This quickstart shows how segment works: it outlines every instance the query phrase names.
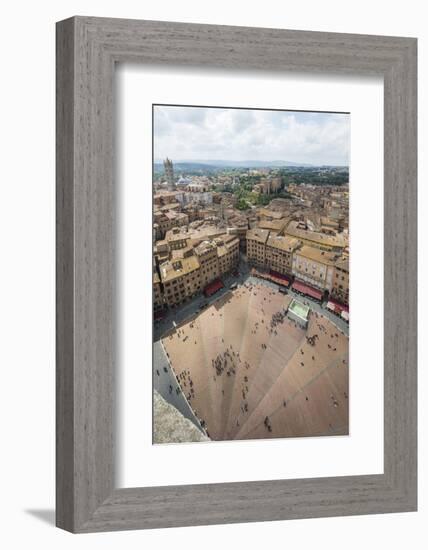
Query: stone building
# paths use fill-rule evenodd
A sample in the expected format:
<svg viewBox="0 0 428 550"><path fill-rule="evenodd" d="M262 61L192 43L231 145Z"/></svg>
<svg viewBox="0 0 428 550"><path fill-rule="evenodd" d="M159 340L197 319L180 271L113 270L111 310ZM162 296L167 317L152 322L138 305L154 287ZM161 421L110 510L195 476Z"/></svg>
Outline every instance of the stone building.
<svg viewBox="0 0 428 550"><path fill-rule="evenodd" d="M153 216L154 224L156 224L156 239L158 240L164 238L165 235L171 228L185 226L189 224L189 218L187 214L182 212L178 212L174 209L169 210L155 210Z"/></svg>
<svg viewBox="0 0 428 550"><path fill-rule="evenodd" d="M249 263L255 265L259 267L265 267L266 242L267 242L269 235L269 230L256 228L254 228L247 231L247 258Z"/></svg>
<svg viewBox="0 0 428 550"><path fill-rule="evenodd" d="M335 265L335 269L332 288L331 291L331 297L346 305L349 305L349 259L346 257L342 257L337 260Z"/></svg>
<svg viewBox="0 0 428 550"><path fill-rule="evenodd" d="M301 244L299 240L286 236L280 236L271 232L266 243L265 262L266 267L284 275L292 275L292 256L294 251L298 249Z"/></svg>
<svg viewBox="0 0 428 550"><path fill-rule="evenodd" d="M348 238L347 234L342 233L334 235L330 235L316 231L312 231L304 227L304 224L298 221L290 221L283 231L284 234L299 240L305 245L329 252L334 252L341 253L348 245Z"/></svg>
<svg viewBox="0 0 428 550"><path fill-rule="evenodd" d="M160 280L158 273L154 270L153 277L153 308L155 312L160 310L162 309L164 305L163 296L161 289Z"/></svg>
<svg viewBox="0 0 428 550"><path fill-rule="evenodd" d="M239 261L239 239L233 235L224 234L219 237L199 241L178 233L165 242L169 250L168 259L164 257L163 261L159 261L160 285L163 301L169 307L180 304L203 291L209 283L236 268Z"/></svg>
<svg viewBox="0 0 428 550"><path fill-rule="evenodd" d="M295 278L321 290L330 292L332 288L336 262L338 258L337 254L325 251L309 246L304 246L294 252L292 263L292 272Z"/></svg>

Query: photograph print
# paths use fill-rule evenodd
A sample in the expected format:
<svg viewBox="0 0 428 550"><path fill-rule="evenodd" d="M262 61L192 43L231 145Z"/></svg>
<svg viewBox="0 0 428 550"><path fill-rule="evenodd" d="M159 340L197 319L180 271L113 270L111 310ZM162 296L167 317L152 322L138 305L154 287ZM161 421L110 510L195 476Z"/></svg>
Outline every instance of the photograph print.
<svg viewBox="0 0 428 550"><path fill-rule="evenodd" d="M153 444L349 435L349 197L350 113L319 112L204 106L166 105L154 104L153 108L153 247L152 264L153 310Z"/></svg>

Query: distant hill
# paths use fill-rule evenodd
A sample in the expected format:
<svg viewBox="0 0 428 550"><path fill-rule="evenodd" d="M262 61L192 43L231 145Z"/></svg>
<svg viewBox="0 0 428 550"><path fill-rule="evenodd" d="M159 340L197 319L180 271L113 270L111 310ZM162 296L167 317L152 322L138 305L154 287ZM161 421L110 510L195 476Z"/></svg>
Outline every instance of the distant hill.
<svg viewBox="0 0 428 550"><path fill-rule="evenodd" d="M310 167L314 165L304 163L298 163L290 161L275 160L269 161L247 160L240 161L226 160L196 160L174 161L173 159L174 166L179 170L213 170L221 168L275 168L288 166L293 167ZM157 170L163 170L163 164L161 160L156 159L154 165Z"/></svg>
<svg viewBox="0 0 428 550"><path fill-rule="evenodd" d="M208 171L217 171L227 166L223 165L215 165L196 162L173 162L174 168L177 171L187 172ZM164 171L163 162L155 162L154 167L155 171Z"/></svg>

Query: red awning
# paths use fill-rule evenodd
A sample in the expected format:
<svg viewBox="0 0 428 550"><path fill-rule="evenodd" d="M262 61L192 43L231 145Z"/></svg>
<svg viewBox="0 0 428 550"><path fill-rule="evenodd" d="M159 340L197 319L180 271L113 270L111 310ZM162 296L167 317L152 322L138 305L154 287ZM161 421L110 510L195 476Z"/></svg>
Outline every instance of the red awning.
<svg viewBox="0 0 428 550"><path fill-rule="evenodd" d="M270 276L275 279L281 281L281 284L288 287L289 286L291 281L290 280L286 275L280 273L273 270L270 270Z"/></svg>
<svg viewBox="0 0 428 550"><path fill-rule="evenodd" d="M281 286L288 288L290 284L291 283L287 280L278 278L272 275L270 276L270 280Z"/></svg>
<svg viewBox="0 0 428 550"><path fill-rule="evenodd" d="M224 287L223 282L219 279L215 280L205 287L204 292L205 296L209 297L215 293L219 290Z"/></svg>
<svg viewBox="0 0 428 550"><path fill-rule="evenodd" d="M322 292L307 285L299 281L295 281L292 286L292 289L296 291L301 293L318 300L321 300L323 296Z"/></svg>
<svg viewBox="0 0 428 550"><path fill-rule="evenodd" d="M154 312L154 320L160 320L164 318L166 314L166 311L164 310L158 310Z"/></svg>
<svg viewBox="0 0 428 550"><path fill-rule="evenodd" d="M339 314L341 314L342 311L349 312L349 307L336 301L336 300L330 298L329 301L334 307L335 312Z"/></svg>

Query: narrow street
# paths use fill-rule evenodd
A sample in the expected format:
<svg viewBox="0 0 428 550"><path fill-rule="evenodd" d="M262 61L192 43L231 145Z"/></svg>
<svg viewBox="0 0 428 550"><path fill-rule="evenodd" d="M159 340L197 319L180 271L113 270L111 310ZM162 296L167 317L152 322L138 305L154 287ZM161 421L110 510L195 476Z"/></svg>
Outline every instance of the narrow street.
<svg viewBox="0 0 428 550"><path fill-rule="evenodd" d="M164 399L178 410L198 428L202 431L200 425L191 408L187 402L180 388L170 367L169 362L160 340L153 343L153 387Z"/></svg>

